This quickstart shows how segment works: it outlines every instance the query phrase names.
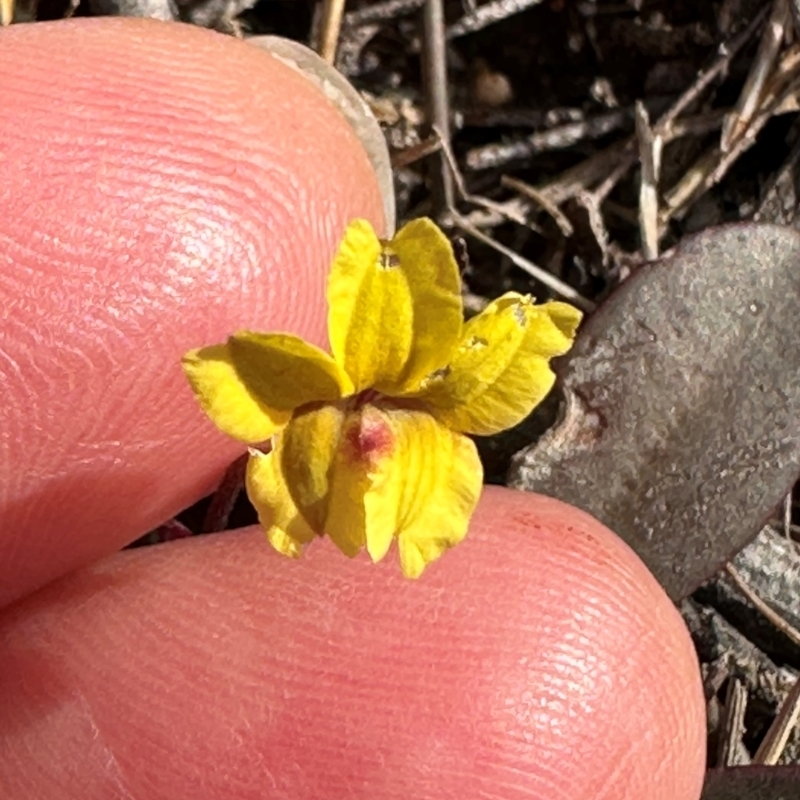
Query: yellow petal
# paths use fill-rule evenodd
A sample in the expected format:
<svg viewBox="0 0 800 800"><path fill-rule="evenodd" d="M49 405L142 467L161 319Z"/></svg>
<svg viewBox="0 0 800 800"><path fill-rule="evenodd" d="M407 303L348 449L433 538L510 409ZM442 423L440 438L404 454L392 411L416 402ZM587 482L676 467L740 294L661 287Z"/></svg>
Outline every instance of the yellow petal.
<svg viewBox="0 0 800 800"><path fill-rule="evenodd" d="M262 406L244 384L234 366L228 345L216 345L188 352L182 360L182 366L196 397L204 411L223 432L239 440L250 443L265 441L290 420L291 410L281 411Z"/></svg>
<svg viewBox="0 0 800 800"><path fill-rule="evenodd" d="M372 387L389 394L399 394L412 388L426 375L447 363L459 339L462 325L462 309L459 274L450 243L433 222L427 219L418 219L408 224L388 243L380 243L368 221L357 220L349 225L334 262L328 284L329 336L334 357L351 378L356 392Z"/></svg>
<svg viewBox="0 0 800 800"><path fill-rule="evenodd" d="M583 317L582 312L567 303L551 301L538 307L546 311L550 319L569 342L567 350L572 346L579 325ZM564 355L563 342L556 339L554 343L557 349L551 354L555 356Z"/></svg>
<svg viewBox="0 0 800 800"><path fill-rule="evenodd" d="M375 562L385 556L393 539L397 537L404 574L417 578L427 564L463 538L482 487L482 469L474 442L441 426L428 413L367 405L354 410L328 405L299 412L276 439L275 449L268 456L253 451L247 474L247 490L271 543L281 552L296 557L313 537L326 533L345 555L354 556L365 546Z"/></svg>
<svg viewBox="0 0 800 800"><path fill-rule="evenodd" d="M566 354L572 344L582 313L567 304L552 302L537 306L528 298L516 293L508 293L492 303L465 326L461 345L449 366L430 377L421 396L439 421L456 430L477 435L490 435L514 426L527 416L552 388L555 376L549 364L550 357Z"/></svg>
<svg viewBox="0 0 800 800"><path fill-rule="evenodd" d="M297 414L280 438L281 466L287 483L294 499L304 516L315 529L329 537L346 556L355 556L364 546L363 494L364 471L350 468L349 464L343 463L342 444L350 418L346 411L337 406L324 406Z"/></svg>
<svg viewBox="0 0 800 800"><path fill-rule="evenodd" d="M284 542L292 554L299 554L301 546L317 535L328 534L332 541L348 556L355 556L364 546L363 493L364 470L353 469L349 464L342 465L341 443L347 416L342 408L332 405L302 409L278 436L268 464L263 456L253 462L261 469L247 482L248 495L259 513L259 518L274 546L283 552ZM334 513L334 526L328 526L329 509Z"/></svg>
<svg viewBox="0 0 800 800"><path fill-rule="evenodd" d="M261 334L244 331L232 336L227 343L191 351L183 358L183 368L203 409L219 428L232 437L251 443L265 441L289 421L293 409L310 402L335 400L352 390L352 385L346 375L327 353L290 334Z"/></svg>
<svg viewBox="0 0 800 800"><path fill-rule="evenodd" d="M228 343L236 370L249 390L263 405L280 410L292 410L310 402L326 402L336 400L352 391L352 385L349 379L329 354L293 335L278 333L258 333L242 331L231 337Z"/></svg>
<svg viewBox="0 0 800 800"><path fill-rule="evenodd" d="M343 448L346 462L365 465L370 484L364 496L366 548L375 562L384 557L393 539L397 537L403 571L408 577L417 578L428 563L462 540L481 492L483 472L474 442L439 425L428 413L399 409L380 408L368 405L362 409L357 426L348 431Z"/></svg>
<svg viewBox="0 0 800 800"><path fill-rule="evenodd" d="M297 558L302 554L303 546L315 538L316 533L301 515L287 487L276 451L266 454L253 450L248 461L245 484L248 497L256 509L260 521L265 530L267 538L276 550L286 556Z"/></svg>

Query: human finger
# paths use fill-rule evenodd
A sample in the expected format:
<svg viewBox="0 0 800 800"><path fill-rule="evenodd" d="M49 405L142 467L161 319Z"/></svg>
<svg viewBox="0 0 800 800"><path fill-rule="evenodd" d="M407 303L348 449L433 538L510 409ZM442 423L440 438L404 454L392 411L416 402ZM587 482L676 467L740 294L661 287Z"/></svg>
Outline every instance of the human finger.
<svg viewBox="0 0 800 800"><path fill-rule="evenodd" d="M704 767L704 705L696 656L680 616L638 558L599 522L553 499L487 488L466 540L414 582L403 579L392 555L379 565L344 558L327 540L314 544L299 563L276 555L258 532L228 533L124 552L63 579L8 609L0 619L0 695L0 796L93 800L112 796L204 800L223 796L232 800L264 797L446 800L474 797L588 800L698 800Z"/></svg>
<svg viewBox="0 0 800 800"><path fill-rule="evenodd" d="M373 171L357 137L337 109L304 77L255 47L191 26L109 18L16 26L0 31L0 132L2 169L0 251L0 382L3 392L0 446L0 605L69 570L115 550L207 493L242 447L223 438L200 414L182 376L178 360L187 349L218 341L239 328L289 330L321 343L324 338L324 287L329 262L347 221L359 215L381 226L382 202Z"/></svg>

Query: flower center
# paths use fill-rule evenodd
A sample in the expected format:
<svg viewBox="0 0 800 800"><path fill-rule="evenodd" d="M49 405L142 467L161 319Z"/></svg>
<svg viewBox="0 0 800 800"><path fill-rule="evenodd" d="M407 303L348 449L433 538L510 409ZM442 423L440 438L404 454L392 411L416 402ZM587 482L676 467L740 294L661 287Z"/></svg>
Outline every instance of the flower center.
<svg viewBox="0 0 800 800"><path fill-rule="evenodd" d="M369 464L390 453L393 447L394 441L391 430L384 420L379 417L366 414L360 414L356 423L348 426L345 436L354 460Z"/></svg>

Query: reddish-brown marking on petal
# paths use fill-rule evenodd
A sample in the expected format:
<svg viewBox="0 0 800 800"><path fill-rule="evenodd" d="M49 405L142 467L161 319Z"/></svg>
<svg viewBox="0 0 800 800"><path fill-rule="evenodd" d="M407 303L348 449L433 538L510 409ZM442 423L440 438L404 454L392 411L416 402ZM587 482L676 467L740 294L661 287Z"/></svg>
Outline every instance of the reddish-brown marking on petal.
<svg viewBox="0 0 800 800"><path fill-rule="evenodd" d="M378 459L389 454L393 448L394 438L391 430L387 423L377 414L371 414L366 408L347 429L345 435L347 441L350 447L353 459L373 465Z"/></svg>

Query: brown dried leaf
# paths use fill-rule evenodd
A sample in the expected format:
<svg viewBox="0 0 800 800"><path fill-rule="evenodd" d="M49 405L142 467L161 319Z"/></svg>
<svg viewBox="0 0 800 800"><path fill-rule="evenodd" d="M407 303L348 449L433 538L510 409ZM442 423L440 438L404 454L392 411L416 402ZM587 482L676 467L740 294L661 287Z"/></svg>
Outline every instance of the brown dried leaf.
<svg viewBox="0 0 800 800"><path fill-rule="evenodd" d="M515 457L510 476L511 485L560 498L592 514L628 541L675 600L688 594L756 535L766 517L775 509L800 472L800 233L778 226L743 223L712 230L684 240L672 254L637 271L585 324L571 354L558 368L567 400L565 418L551 433Z"/></svg>

